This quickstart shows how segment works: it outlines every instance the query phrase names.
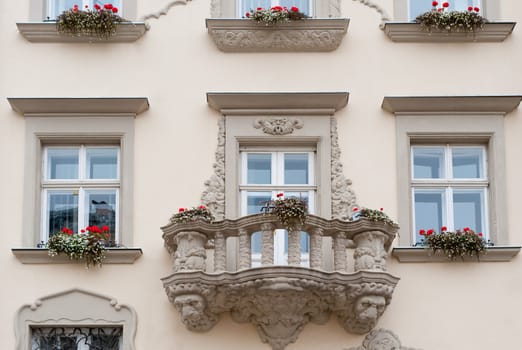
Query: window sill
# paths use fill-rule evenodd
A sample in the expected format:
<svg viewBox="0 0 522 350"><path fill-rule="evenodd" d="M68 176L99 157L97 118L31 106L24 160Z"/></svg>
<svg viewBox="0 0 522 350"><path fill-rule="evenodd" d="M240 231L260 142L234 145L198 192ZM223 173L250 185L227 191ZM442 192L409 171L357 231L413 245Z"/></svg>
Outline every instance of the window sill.
<svg viewBox="0 0 522 350"><path fill-rule="evenodd" d="M482 29L475 33L467 33L455 32L451 33L438 31L429 32L422 30L420 24L408 22L386 22L384 28L385 33L393 42L424 42L428 43L441 42L454 42L458 43L465 42L502 42L511 34L517 22L496 22L486 23Z"/></svg>
<svg viewBox="0 0 522 350"><path fill-rule="evenodd" d="M11 248L12 251L16 258L24 264L58 264L85 263L82 261L77 261L69 259L66 255L59 255L51 258L48 254L48 249L42 248ZM103 264L132 264L143 254L141 248L106 248L106 257L103 261Z"/></svg>
<svg viewBox="0 0 522 350"><path fill-rule="evenodd" d="M206 19L206 25L209 33L219 50L226 52L327 52L337 49L345 35L349 24L349 19L341 18L337 19L307 19L267 26L248 19Z"/></svg>
<svg viewBox="0 0 522 350"><path fill-rule="evenodd" d="M17 25L19 31L29 42L42 42L53 43L57 42L64 43L115 43L134 42L144 35L146 28L145 23L141 22L135 22L118 24L116 34L107 39L100 39L96 37L88 36L73 36L58 33L55 22L31 22L19 23Z"/></svg>
<svg viewBox="0 0 522 350"><path fill-rule="evenodd" d="M458 258L454 261L448 259L442 252L438 252L433 255L430 250L420 247L399 247L393 248L392 255L397 258L398 261L403 263L434 262L493 262L509 262L519 253L522 247L520 246L495 246L487 249L487 254L480 256L479 260L475 257L465 257L463 260Z"/></svg>

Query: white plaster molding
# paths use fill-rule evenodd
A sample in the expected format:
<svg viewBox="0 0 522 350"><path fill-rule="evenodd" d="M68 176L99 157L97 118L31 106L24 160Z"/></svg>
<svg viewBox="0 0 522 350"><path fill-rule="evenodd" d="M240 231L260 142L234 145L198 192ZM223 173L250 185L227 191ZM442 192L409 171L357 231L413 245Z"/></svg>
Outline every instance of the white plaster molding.
<svg viewBox="0 0 522 350"><path fill-rule="evenodd" d="M366 6L375 10L379 13L381 17L381 21L379 26L382 31L385 27L385 23L390 20L390 17L382 7L371 0L354 0L352 1L358 2Z"/></svg>
<svg viewBox="0 0 522 350"><path fill-rule="evenodd" d="M62 326L66 327L71 326L97 327L118 325L123 327L123 341L122 348L128 350L135 350L134 340L137 326L137 318L136 313L132 307L118 303L116 299L80 289L72 289L37 299L33 303L22 306L17 312L15 322L16 344L16 350L28 350L27 344L30 344L31 326L44 327Z"/></svg>
<svg viewBox="0 0 522 350"><path fill-rule="evenodd" d="M344 350L415 350L417 349L402 346L398 336L389 330L384 329L376 329L371 331L365 338L362 345L357 347L353 347Z"/></svg>
<svg viewBox="0 0 522 350"><path fill-rule="evenodd" d="M162 16L166 16L170 10L172 8L176 6L185 5L187 5L190 0L176 0L170 2L160 10L151 13L146 15L142 16L142 19L146 26L147 30L150 29L150 24L148 21L153 18L158 19Z"/></svg>
<svg viewBox="0 0 522 350"><path fill-rule="evenodd" d="M338 142L337 124L336 119L332 117L331 120L331 192L332 218L346 220L352 215L353 208L357 206L355 193L351 187L352 183L351 180L346 178L343 173L343 165L340 159L340 155L341 151Z"/></svg>
<svg viewBox="0 0 522 350"><path fill-rule="evenodd" d="M263 119L259 118L254 121L254 128L258 129L262 129L265 134L274 135L287 135L293 133L295 129L301 129L304 125L302 119L277 118L267 119Z"/></svg>

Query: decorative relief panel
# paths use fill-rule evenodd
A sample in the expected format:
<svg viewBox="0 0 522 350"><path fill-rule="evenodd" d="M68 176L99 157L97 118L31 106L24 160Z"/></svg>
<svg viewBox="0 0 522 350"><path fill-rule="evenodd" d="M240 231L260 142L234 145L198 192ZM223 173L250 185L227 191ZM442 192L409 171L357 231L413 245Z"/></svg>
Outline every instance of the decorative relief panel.
<svg viewBox="0 0 522 350"><path fill-rule="evenodd" d="M277 52L300 51L333 51L339 46L347 31L349 19L309 19L277 24L268 26L251 20L241 19L207 19L208 31L219 50L227 52L253 52L262 51Z"/></svg>
<svg viewBox="0 0 522 350"><path fill-rule="evenodd" d="M258 129L262 129L265 134L276 135L285 135L293 133L294 129L300 129L303 127L303 123L300 119L278 118L272 119L256 119L254 123L254 128Z"/></svg>
<svg viewBox="0 0 522 350"><path fill-rule="evenodd" d="M403 347L399 339L394 333L389 330L383 329L377 329L370 332L365 338L362 345L357 347L353 347L345 350L421 350L407 347Z"/></svg>

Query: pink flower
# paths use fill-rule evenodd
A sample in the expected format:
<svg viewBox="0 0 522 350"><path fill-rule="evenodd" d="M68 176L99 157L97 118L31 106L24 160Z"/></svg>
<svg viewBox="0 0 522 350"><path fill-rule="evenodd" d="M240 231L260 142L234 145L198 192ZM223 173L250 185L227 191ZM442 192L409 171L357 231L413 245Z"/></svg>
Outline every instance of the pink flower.
<svg viewBox="0 0 522 350"><path fill-rule="evenodd" d="M446 226L442 226L441 229L442 233L443 232L447 231L447 227Z"/></svg>
<svg viewBox="0 0 522 350"><path fill-rule="evenodd" d="M437 1L433 1L432 4L433 8L434 7L438 6L438 2Z"/></svg>
<svg viewBox="0 0 522 350"><path fill-rule="evenodd" d="M449 2L445 2L441 5L445 8L449 7Z"/></svg>
<svg viewBox="0 0 522 350"><path fill-rule="evenodd" d="M292 6L291 9L292 12L299 12L299 8L294 6Z"/></svg>
<svg viewBox="0 0 522 350"><path fill-rule="evenodd" d="M117 13L118 12L118 8L116 7L114 7L111 9L113 13Z"/></svg>
<svg viewBox="0 0 522 350"><path fill-rule="evenodd" d="M420 229L422 230L419 230L419 235L423 236L424 234L425 236L426 232L424 229Z"/></svg>
<svg viewBox="0 0 522 350"><path fill-rule="evenodd" d="M178 212L183 212L186 210L184 208L180 208L179 207Z"/></svg>
<svg viewBox="0 0 522 350"><path fill-rule="evenodd" d="M479 7L474 7L474 11L478 13L479 11L480 13L480 11Z"/></svg>
<svg viewBox="0 0 522 350"><path fill-rule="evenodd" d="M355 212L359 210L359 208L358 207L354 207L353 210Z"/></svg>

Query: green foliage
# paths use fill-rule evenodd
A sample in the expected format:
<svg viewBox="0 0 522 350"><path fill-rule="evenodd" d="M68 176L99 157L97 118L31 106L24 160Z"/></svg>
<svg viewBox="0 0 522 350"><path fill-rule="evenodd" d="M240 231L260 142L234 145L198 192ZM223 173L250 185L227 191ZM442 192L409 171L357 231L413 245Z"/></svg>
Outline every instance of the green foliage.
<svg viewBox="0 0 522 350"><path fill-rule="evenodd" d="M289 11L288 8L279 6L273 6L273 7L265 9L259 7L257 10L252 10L245 14L246 17L258 22L265 23L266 25L270 25L275 24L281 22L287 22L293 20L299 20L307 17L305 14L299 11L298 7L291 7Z"/></svg>
<svg viewBox="0 0 522 350"><path fill-rule="evenodd" d="M393 221L387 214L383 212L383 209L377 210L367 208L363 208L359 209L357 207L353 209L354 213L350 219L349 217L349 221L355 221L361 218L365 218L371 221L378 222L382 222L398 229L398 224Z"/></svg>
<svg viewBox="0 0 522 350"><path fill-rule="evenodd" d="M305 201L300 198L294 197L282 198L282 193L280 193L277 198L269 203L269 213L276 216L285 228L289 229L295 228L295 224L304 225L305 220L308 213L308 209Z"/></svg>
<svg viewBox="0 0 522 350"><path fill-rule="evenodd" d="M75 7L65 11L57 17L56 22L58 32L64 34L75 36L90 36L97 37L101 39L107 39L115 34L118 23L126 22L127 21L113 12L114 7L108 8L101 8L97 10L92 10L88 9L84 11Z"/></svg>
<svg viewBox="0 0 522 350"><path fill-rule="evenodd" d="M483 238L481 233L477 234L472 230L468 228L464 228L463 230L458 230L455 232L451 232L444 230L440 233L436 233L432 230L425 231L421 229L420 233L424 238L421 242L422 245L432 250L433 252L442 251L450 260L454 260L459 257L464 258L465 256L478 257L486 253L487 243Z"/></svg>
<svg viewBox="0 0 522 350"><path fill-rule="evenodd" d="M101 230L96 226L88 227L86 232L73 234L72 230L65 228L61 232L57 233L50 237L46 244L49 256L53 257L59 254L65 254L72 260L85 260L86 267L95 266L96 265L100 267L102 266L102 261L105 257L105 249L101 242L104 239L108 236L107 230Z"/></svg>
<svg viewBox="0 0 522 350"><path fill-rule="evenodd" d="M170 218L171 223L181 223L193 221L200 220L207 222L211 222L215 220L215 219L210 210L203 205L198 206L200 207L194 207L190 209L184 208L179 208L179 212L175 214Z"/></svg>
<svg viewBox="0 0 522 350"><path fill-rule="evenodd" d="M430 32L434 30L450 32L463 32L472 33L480 30L487 21L481 16L478 13L469 11L453 11L447 12L433 9L418 16L415 21L420 24L423 29Z"/></svg>

